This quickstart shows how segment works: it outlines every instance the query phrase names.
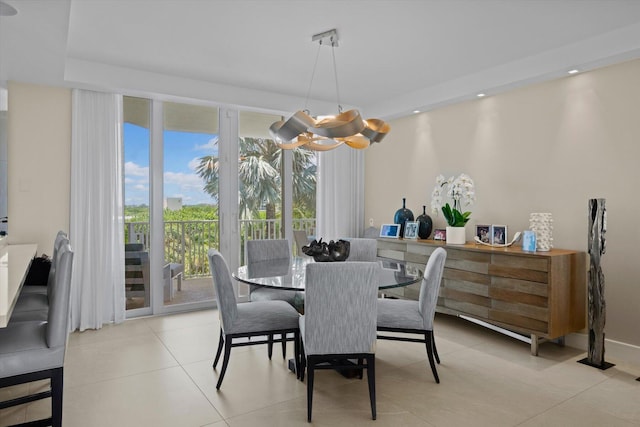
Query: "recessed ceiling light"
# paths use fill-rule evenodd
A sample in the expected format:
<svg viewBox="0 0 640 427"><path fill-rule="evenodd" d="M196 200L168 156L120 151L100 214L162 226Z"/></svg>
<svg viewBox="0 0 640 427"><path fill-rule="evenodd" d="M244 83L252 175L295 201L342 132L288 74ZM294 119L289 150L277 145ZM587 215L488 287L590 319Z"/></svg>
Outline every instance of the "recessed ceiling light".
<svg viewBox="0 0 640 427"><path fill-rule="evenodd" d="M2 1L0 1L0 16L13 16L17 14L18 13L16 9L10 5Z"/></svg>
<svg viewBox="0 0 640 427"><path fill-rule="evenodd" d="M573 70L569 70L568 73L569 74L575 74L579 72L579 70L577 69L571 69Z"/></svg>
<svg viewBox="0 0 640 427"><path fill-rule="evenodd" d="M479 93L478 92L477 97L481 98L486 96L486 94L484 93Z"/></svg>
<svg viewBox="0 0 640 427"><path fill-rule="evenodd" d="M414 115L415 114L420 113L420 110L413 110Z"/></svg>

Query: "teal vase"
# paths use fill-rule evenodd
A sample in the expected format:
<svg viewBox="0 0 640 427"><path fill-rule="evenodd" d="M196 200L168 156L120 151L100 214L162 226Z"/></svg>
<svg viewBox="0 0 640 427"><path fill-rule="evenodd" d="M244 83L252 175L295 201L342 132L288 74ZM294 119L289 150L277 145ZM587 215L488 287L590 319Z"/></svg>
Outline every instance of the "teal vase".
<svg viewBox="0 0 640 427"><path fill-rule="evenodd" d="M394 216L394 223L401 225L400 232L400 237L404 237L404 230L406 221L414 221L414 216L411 210L406 208L406 198L402 198L403 202L402 208L397 210Z"/></svg>

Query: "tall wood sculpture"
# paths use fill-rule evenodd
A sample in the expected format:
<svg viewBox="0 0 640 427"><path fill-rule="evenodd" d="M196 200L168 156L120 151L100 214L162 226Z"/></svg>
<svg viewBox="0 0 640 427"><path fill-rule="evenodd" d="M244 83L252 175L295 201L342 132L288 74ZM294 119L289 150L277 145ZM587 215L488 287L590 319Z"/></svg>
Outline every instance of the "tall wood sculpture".
<svg viewBox="0 0 640 427"><path fill-rule="evenodd" d="M606 251L605 235L606 231L606 218L605 199L589 199L589 213L588 250L590 261L588 291L588 321L589 343L587 358L580 360L579 362L605 370L614 365L604 361L604 353L605 335L604 331L606 316L606 305L604 295L604 288L605 282L600 263L601 257Z"/></svg>

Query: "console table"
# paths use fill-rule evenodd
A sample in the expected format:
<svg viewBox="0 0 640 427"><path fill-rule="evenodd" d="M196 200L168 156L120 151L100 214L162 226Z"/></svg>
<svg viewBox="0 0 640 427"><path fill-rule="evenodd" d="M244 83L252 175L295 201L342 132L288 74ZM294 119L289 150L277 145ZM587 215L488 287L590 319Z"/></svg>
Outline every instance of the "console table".
<svg viewBox="0 0 640 427"><path fill-rule="evenodd" d="M483 325L517 333L509 335L531 344L531 353L537 356L539 343L545 340L563 340L565 335L585 329L586 320L586 288L587 258L584 252L556 249L546 252L523 252L520 247L494 248L473 243L462 245L447 245L443 242L430 240L411 240L378 238L378 256L420 263L426 263L431 253L438 247L444 247L448 253L437 308L438 312L460 316ZM405 299L417 299L419 294L419 284L392 290L386 293Z"/></svg>
<svg viewBox="0 0 640 427"><path fill-rule="evenodd" d="M36 255L37 248L37 244L19 244L17 245L8 245L0 246L0 327L6 327L8 323L23 284L32 259Z"/></svg>

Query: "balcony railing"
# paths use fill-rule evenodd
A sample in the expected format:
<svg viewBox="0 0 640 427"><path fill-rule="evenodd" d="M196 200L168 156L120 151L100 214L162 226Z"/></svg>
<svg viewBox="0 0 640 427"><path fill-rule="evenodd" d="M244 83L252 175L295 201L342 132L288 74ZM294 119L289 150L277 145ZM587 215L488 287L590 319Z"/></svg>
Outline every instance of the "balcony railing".
<svg viewBox="0 0 640 427"><path fill-rule="evenodd" d="M189 221L164 221L164 256L165 262L179 263L184 265L184 278L202 277L210 275L207 254L209 248L219 248L219 220L191 220ZM244 264L244 244L246 240L267 239L278 239L283 237L281 220L240 220L240 259ZM148 222L126 222L125 227L125 242L130 243L136 242L144 245L145 249L149 249L150 242L149 238L150 230ZM306 231L307 235L314 235L316 221L314 217L304 219L293 219L293 229Z"/></svg>

